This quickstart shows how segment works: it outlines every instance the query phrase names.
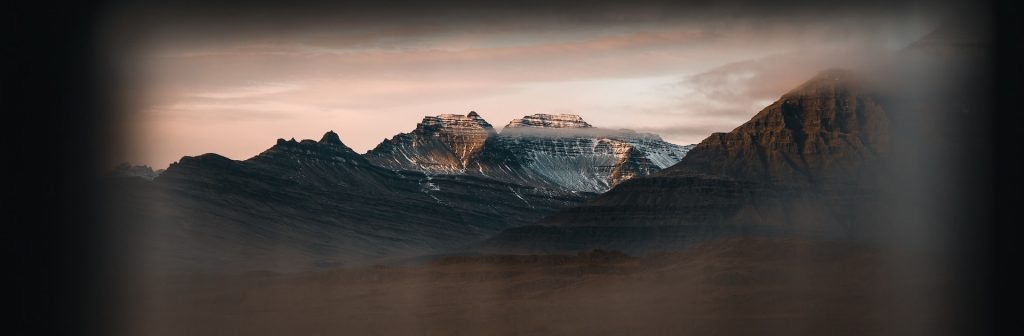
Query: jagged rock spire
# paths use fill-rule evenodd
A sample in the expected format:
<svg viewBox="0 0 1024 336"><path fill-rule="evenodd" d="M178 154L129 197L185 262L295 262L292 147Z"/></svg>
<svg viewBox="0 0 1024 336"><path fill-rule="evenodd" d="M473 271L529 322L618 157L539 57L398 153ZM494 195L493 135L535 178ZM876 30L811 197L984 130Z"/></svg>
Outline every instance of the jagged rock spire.
<svg viewBox="0 0 1024 336"><path fill-rule="evenodd" d="M342 145L339 135L332 130L327 132L326 132L320 140L319 143L323 144L336 145Z"/></svg>

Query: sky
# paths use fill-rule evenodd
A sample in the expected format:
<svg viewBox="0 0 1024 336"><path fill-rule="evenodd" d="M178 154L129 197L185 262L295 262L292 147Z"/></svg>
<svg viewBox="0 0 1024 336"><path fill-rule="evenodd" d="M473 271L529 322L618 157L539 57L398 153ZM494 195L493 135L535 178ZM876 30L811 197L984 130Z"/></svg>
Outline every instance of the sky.
<svg viewBox="0 0 1024 336"><path fill-rule="evenodd" d="M475 7L452 10L409 8L395 12L385 8L328 8L319 13L288 8L235 11L205 8L130 8L112 13L106 30L112 55L117 55L126 134L117 160L163 168L183 157L213 152L242 161L272 146L277 138L317 139L329 129L338 132L343 142L361 154L398 133L411 131L425 115L478 113L499 130L512 119L535 113L577 114L596 127L629 129L657 133L670 143L695 144L714 132L729 131L814 74L830 67L856 68L885 57L936 29L936 15L913 5L879 10L787 11L729 7L668 7L658 4L632 7L560 8L545 10Z"/></svg>

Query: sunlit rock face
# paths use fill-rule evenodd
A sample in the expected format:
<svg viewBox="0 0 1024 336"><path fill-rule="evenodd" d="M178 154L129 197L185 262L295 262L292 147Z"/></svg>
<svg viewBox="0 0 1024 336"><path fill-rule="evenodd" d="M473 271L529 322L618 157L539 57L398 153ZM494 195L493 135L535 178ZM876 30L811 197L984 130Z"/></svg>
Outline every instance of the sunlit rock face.
<svg viewBox="0 0 1024 336"><path fill-rule="evenodd" d="M592 128L593 126L583 120L580 116L568 114L553 115L549 114L535 114L512 120L505 128L533 127L538 128Z"/></svg>
<svg viewBox="0 0 1024 336"><path fill-rule="evenodd" d="M475 112L471 112L467 115L447 114L425 117L412 132L399 134L390 139L385 140L375 148L366 154L366 158L378 166L398 170L410 170L437 173L458 173L463 172L471 160L479 154L486 140L496 134L495 129Z"/></svg>
<svg viewBox="0 0 1024 336"><path fill-rule="evenodd" d="M681 146L665 142L657 135L626 130L608 130L594 127L576 115L535 114L512 120L499 134L474 111L467 115L445 115L425 118L413 132L400 134L367 153L366 157L375 164L392 169L418 171L433 174L463 174L483 176L509 182L565 192L604 192L616 184L634 177L648 175L679 162L692 146Z"/></svg>

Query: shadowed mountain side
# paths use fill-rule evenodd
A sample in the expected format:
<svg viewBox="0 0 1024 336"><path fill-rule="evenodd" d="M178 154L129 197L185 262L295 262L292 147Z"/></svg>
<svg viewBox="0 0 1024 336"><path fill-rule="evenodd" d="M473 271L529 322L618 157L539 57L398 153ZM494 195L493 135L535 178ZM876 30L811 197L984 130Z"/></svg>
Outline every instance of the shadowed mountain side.
<svg viewBox="0 0 1024 336"><path fill-rule="evenodd" d="M262 269L294 269L356 263L375 258L433 253L453 245L476 240L504 229L531 223L560 208L581 202L585 196L540 194L535 189L482 178L461 176L431 177L416 172L396 172L374 166L340 142L331 131L319 142L311 140L279 140L275 146L248 160L236 161L214 154L183 158L149 184L137 184L124 204L139 210L136 222L149 224L151 240L159 268Z"/></svg>
<svg viewBox="0 0 1024 336"><path fill-rule="evenodd" d="M695 225L730 225L763 226L829 236L842 236L853 233L855 223L868 221L877 191L850 185L826 186L810 189L796 186L776 185L708 176L660 176L631 180L583 205L565 209L545 219L542 223L569 226L583 226L601 223L613 223L618 226Z"/></svg>
<svg viewBox="0 0 1024 336"><path fill-rule="evenodd" d="M870 239L876 226L864 227L881 219L872 209L878 206L877 192L841 187L835 190L809 190L793 187L772 186L751 182L708 177L680 176L660 176L634 179L582 205L565 209L543 220L543 224L509 229L483 243L481 248L502 251L573 251L592 248L616 249L634 253L683 248L697 242L715 238L739 236L800 236L830 239Z"/></svg>
<svg viewBox="0 0 1024 336"><path fill-rule="evenodd" d="M850 71L833 69L822 72L757 113L752 119L728 133L715 133L701 142L678 164L665 170L661 175L674 176L699 175L721 175L743 180L782 185L862 184L867 169L888 152L889 142L888 117L876 94L865 88L863 81Z"/></svg>

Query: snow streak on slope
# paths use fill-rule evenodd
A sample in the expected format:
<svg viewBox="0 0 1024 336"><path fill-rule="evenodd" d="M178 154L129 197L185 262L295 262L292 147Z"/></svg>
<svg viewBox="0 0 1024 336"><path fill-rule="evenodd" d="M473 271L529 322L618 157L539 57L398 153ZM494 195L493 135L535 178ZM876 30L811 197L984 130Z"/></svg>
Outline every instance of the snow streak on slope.
<svg viewBox="0 0 1024 336"><path fill-rule="evenodd" d="M510 132L507 127L496 140L511 151L513 155L528 173L552 184L576 191L595 192L603 192L618 183L632 177L646 175L668 167L682 159L689 147L670 144L651 134L642 134L629 131L608 131L592 129L587 132L563 132L557 129L536 130L528 133Z"/></svg>

